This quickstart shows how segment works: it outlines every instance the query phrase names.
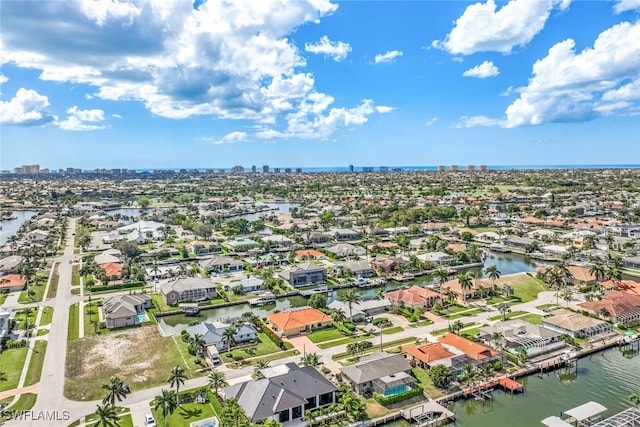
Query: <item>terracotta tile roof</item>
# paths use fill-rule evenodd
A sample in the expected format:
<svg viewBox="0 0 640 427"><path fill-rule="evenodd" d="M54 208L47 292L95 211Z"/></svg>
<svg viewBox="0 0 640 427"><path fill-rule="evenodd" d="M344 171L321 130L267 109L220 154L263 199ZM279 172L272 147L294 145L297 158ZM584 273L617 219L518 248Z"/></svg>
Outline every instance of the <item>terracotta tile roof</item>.
<svg viewBox="0 0 640 427"><path fill-rule="evenodd" d="M626 292L616 291L606 291L603 295L601 300L583 303L579 305L587 310L597 313L604 307L613 317L617 317L640 312L640 296Z"/></svg>
<svg viewBox="0 0 640 427"><path fill-rule="evenodd" d="M446 359L456 355L445 348L442 343L438 342L439 343L428 343L417 346L412 346L405 349L406 352L422 362L427 364L431 364L439 360Z"/></svg>
<svg viewBox="0 0 640 427"><path fill-rule="evenodd" d="M586 282L593 281L595 280L595 276L589 272L589 268L582 267L578 266L568 266L567 268L572 277L576 280Z"/></svg>
<svg viewBox="0 0 640 427"><path fill-rule="evenodd" d="M332 321L332 317L314 308L303 309L276 313L268 317L269 322L275 326L280 330L301 329L309 325L328 322Z"/></svg>
<svg viewBox="0 0 640 427"><path fill-rule="evenodd" d="M447 333L446 335L440 338L440 343L447 344L458 349L463 352L468 356L476 360L480 360L494 356L498 354L497 352L480 344L452 333Z"/></svg>
<svg viewBox="0 0 640 427"><path fill-rule="evenodd" d="M108 262L110 263L107 263L99 264L99 267L104 270L108 277L115 276L120 277L122 272L122 265L119 263Z"/></svg>
<svg viewBox="0 0 640 427"><path fill-rule="evenodd" d="M303 250L299 250L295 252L296 257L300 258L304 256L315 258L324 258L324 254L314 249L307 249Z"/></svg>
<svg viewBox="0 0 640 427"><path fill-rule="evenodd" d="M0 277L0 284L0 288L9 288L19 286L26 286L26 279L18 274L11 274Z"/></svg>
<svg viewBox="0 0 640 427"><path fill-rule="evenodd" d="M519 222L533 224L539 224L544 222L543 220L530 216L519 219Z"/></svg>
<svg viewBox="0 0 640 427"><path fill-rule="evenodd" d="M488 281L475 278L472 278L472 289L465 289L464 293L468 295L472 294L476 291L482 287L486 289L490 289L494 286ZM451 290L458 294L462 294L462 288L458 278L455 278L446 282L442 285L442 289L447 290Z"/></svg>
<svg viewBox="0 0 640 427"><path fill-rule="evenodd" d="M447 245L446 248L447 249L453 252L462 252L466 251L467 247L467 245L463 243L451 243Z"/></svg>
<svg viewBox="0 0 640 427"><path fill-rule="evenodd" d="M408 289L399 289L385 293L384 296L392 301L401 302L411 305L425 304L429 298L441 298L441 295L431 289L415 285Z"/></svg>

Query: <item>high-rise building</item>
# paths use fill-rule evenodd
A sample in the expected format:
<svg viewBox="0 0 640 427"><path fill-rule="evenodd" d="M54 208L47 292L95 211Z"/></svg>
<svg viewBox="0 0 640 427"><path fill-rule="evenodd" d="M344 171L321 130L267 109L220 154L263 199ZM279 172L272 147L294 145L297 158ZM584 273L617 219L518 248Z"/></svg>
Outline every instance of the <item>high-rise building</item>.
<svg viewBox="0 0 640 427"><path fill-rule="evenodd" d="M457 172L458 170L458 165L451 165L450 168L451 171Z"/></svg>
<svg viewBox="0 0 640 427"><path fill-rule="evenodd" d="M292 172L292 168L285 168L284 171L286 173L290 173Z"/></svg>
<svg viewBox="0 0 640 427"><path fill-rule="evenodd" d="M353 165L349 165L348 168L349 172L354 172L354 167Z"/></svg>
<svg viewBox="0 0 640 427"><path fill-rule="evenodd" d="M296 168L295 171L297 173L302 173L302 168Z"/></svg>
<svg viewBox="0 0 640 427"><path fill-rule="evenodd" d="M240 166L241 165L237 165L231 168L231 173L236 174L240 174L244 173L244 167Z"/></svg>
<svg viewBox="0 0 640 427"><path fill-rule="evenodd" d="M257 166L253 165L251 168L252 173L256 173L257 171Z"/></svg>
<svg viewBox="0 0 640 427"><path fill-rule="evenodd" d="M444 172L446 169L447 168L443 165L439 165L437 170L439 171L437 172Z"/></svg>
<svg viewBox="0 0 640 427"><path fill-rule="evenodd" d="M480 165L479 168L480 171L487 171L487 165Z"/></svg>
<svg viewBox="0 0 640 427"><path fill-rule="evenodd" d="M262 172L265 173L269 173L269 165L263 165L262 168Z"/></svg>
<svg viewBox="0 0 640 427"><path fill-rule="evenodd" d="M380 166L379 170L381 171L379 172L388 172L389 170L390 169L386 166Z"/></svg>
<svg viewBox="0 0 640 427"><path fill-rule="evenodd" d="M280 172L280 168L276 168L278 167L274 168L274 173L279 174Z"/></svg>
<svg viewBox="0 0 640 427"><path fill-rule="evenodd" d="M374 168L372 167L363 167L362 170L364 172L373 172L374 170Z"/></svg>
<svg viewBox="0 0 640 427"><path fill-rule="evenodd" d="M469 171L473 171L475 170L475 166L473 165L467 165L466 170Z"/></svg>

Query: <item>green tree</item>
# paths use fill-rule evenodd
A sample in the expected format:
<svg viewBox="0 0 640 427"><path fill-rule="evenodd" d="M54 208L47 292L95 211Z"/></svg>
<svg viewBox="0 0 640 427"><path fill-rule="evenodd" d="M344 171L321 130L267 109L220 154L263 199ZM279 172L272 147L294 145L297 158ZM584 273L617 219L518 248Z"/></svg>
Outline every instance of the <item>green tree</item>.
<svg viewBox="0 0 640 427"><path fill-rule="evenodd" d="M98 405L95 414L98 418L98 422L95 426L102 427L120 427L120 421L114 406L108 403L107 403L102 406Z"/></svg>
<svg viewBox="0 0 640 427"><path fill-rule="evenodd" d="M496 282L496 280L500 278L501 277L501 273L496 265L491 265L484 270L484 272L487 276L492 282L493 286L495 286Z"/></svg>
<svg viewBox="0 0 640 427"><path fill-rule="evenodd" d="M457 277L462 291L464 296L464 300L468 299L467 298L467 294L465 291L471 290L473 287L473 277L470 273L464 272L460 272Z"/></svg>
<svg viewBox="0 0 640 427"><path fill-rule="evenodd" d="M349 308L349 320L352 320L352 306L361 302L361 297L359 291L355 288L351 288L344 291L338 292L338 299L343 302L347 304Z"/></svg>
<svg viewBox="0 0 640 427"><path fill-rule="evenodd" d="M178 400L176 391L161 389L161 395L156 396L153 401L154 407L156 411L162 410L162 414L165 420L165 427L169 427L169 418L172 413L178 408Z"/></svg>
<svg viewBox="0 0 640 427"><path fill-rule="evenodd" d="M176 391L176 403L179 407L179 389L181 385L184 385L184 383L187 378L186 374L184 370L180 365L177 365L171 369L170 375L167 381L172 386L170 387L175 387Z"/></svg>
<svg viewBox="0 0 640 427"><path fill-rule="evenodd" d="M317 367L321 364L320 360L321 356L314 352L310 353L308 353L302 356L301 360L301 364L307 366Z"/></svg>
<svg viewBox="0 0 640 427"><path fill-rule="evenodd" d="M236 328L232 326L228 326L223 332L223 337L226 342L227 346L227 354L230 354L231 352L230 348L232 343L234 340L234 336L236 333Z"/></svg>
<svg viewBox="0 0 640 427"><path fill-rule="evenodd" d="M120 402L130 393L129 387L125 384L117 377L112 377L108 383L101 385L103 389L107 390L107 394L102 401L103 404L109 403L114 408L116 399Z"/></svg>
<svg viewBox="0 0 640 427"><path fill-rule="evenodd" d="M267 368L270 366L270 362L264 359L260 359L256 361L256 364L253 371L252 378L257 379L264 378L264 376L262 372L262 370Z"/></svg>
<svg viewBox="0 0 640 427"><path fill-rule="evenodd" d="M189 345L194 354L199 357L203 354L206 343L201 334L195 334L190 338L189 342Z"/></svg>
<svg viewBox="0 0 640 427"><path fill-rule="evenodd" d="M434 386L439 388L444 389L448 388L451 383L455 378L454 374L447 366L440 364L431 367L429 371L429 376Z"/></svg>
<svg viewBox="0 0 640 427"><path fill-rule="evenodd" d="M606 271L605 266L600 263L595 263L591 265L589 269L589 273L595 277L597 282L601 281L605 277Z"/></svg>
<svg viewBox="0 0 640 427"><path fill-rule="evenodd" d="M498 311L500 312L502 321L505 321L506 314L512 311L509 304L502 302L504 303L500 303L497 307Z"/></svg>
<svg viewBox="0 0 640 427"><path fill-rule="evenodd" d="M528 361L529 360L527 350L523 347L518 347L516 351L517 351L517 356L518 362L521 366L525 365Z"/></svg>
<svg viewBox="0 0 640 427"><path fill-rule="evenodd" d="M326 308L328 300L327 295L324 293L317 293L312 295L311 296L308 302L309 306L318 309Z"/></svg>
<svg viewBox="0 0 640 427"><path fill-rule="evenodd" d="M231 398L226 400L223 405L223 410L221 415L220 413L220 421L221 427L247 427L251 425L243 409L235 398Z"/></svg>
<svg viewBox="0 0 640 427"><path fill-rule="evenodd" d="M628 396L628 400L635 406L637 407L640 406L640 394L636 393L633 393Z"/></svg>
<svg viewBox="0 0 640 427"><path fill-rule="evenodd" d="M225 373L220 372L216 370L212 370L207 377L208 381L208 385L214 390L214 393L217 397L219 389L220 389L229 385L224 374Z"/></svg>
<svg viewBox="0 0 640 427"><path fill-rule="evenodd" d="M137 202L139 206L143 209L145 209L149 207L151 203L150 199L149 198L145 196L142 196L138 198Z"/></svg>

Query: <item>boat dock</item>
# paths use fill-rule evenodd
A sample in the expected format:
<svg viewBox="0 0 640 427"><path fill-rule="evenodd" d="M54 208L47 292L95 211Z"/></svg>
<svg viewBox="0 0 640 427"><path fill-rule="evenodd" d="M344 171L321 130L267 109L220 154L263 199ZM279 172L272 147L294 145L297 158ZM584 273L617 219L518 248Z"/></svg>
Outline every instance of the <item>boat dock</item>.
<svg viewBox="0 0 640 427"><path fill-rule="evenodd" d="M314 294L323 293L327 293L329 292L329 288L325 285L317 288L305 290L301 290L300 289L299 294L304 297L308 297Z"/></svg>
<svg viewBox="0 0 640 427"><path fill-rule="evenodd" d="M506 391L513 393L523 392L524 388L521 384L508 377L504 377L487 382L465 389L463 393L465 397L474 397L479 400L492 399L491 392L495 387L499 387Z"/></svg>
<svg viewBox="0 0 640 427"><path fill-rule="evenodd" d="M438 425L441 422L447 422L455 420L455 414L445 407L434 401L428 401L409 408L404 409L400 411L401 416L406 420L410 422L416 422L417 427Z"/></svg>

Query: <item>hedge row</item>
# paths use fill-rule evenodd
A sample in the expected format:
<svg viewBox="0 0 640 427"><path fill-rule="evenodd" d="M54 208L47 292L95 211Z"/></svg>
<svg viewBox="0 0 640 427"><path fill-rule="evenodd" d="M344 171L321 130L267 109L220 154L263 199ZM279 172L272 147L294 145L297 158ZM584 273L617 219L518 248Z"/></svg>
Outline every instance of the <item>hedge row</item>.
<svg viewBox="0 0 640 427"><path fill-rule="evenodd" d="M278 336L269 328L263 323L265 322L261 322L260 325L263 331L278 347L283 348L284 344L283 340Z"/></svg>
<svg viewBox="0 0 640 427"><path fill-rule="evenodd" d="M120 284L108 285L105 286L101 285L89 287L89 292L97 292L114 290L134 288L144 286L144 282L140 281L131 281L133 282L128 282Z"/></svg>
<svg viewBox="0 0 640 427"><path fill-rule="evenodd" d="M378 393L374 393L374 397L377 402L384 406L386 406L409 399L418 396L423 395L424 392L422 387L418 387L408 391L390 396L384 396Z"/></svg>

